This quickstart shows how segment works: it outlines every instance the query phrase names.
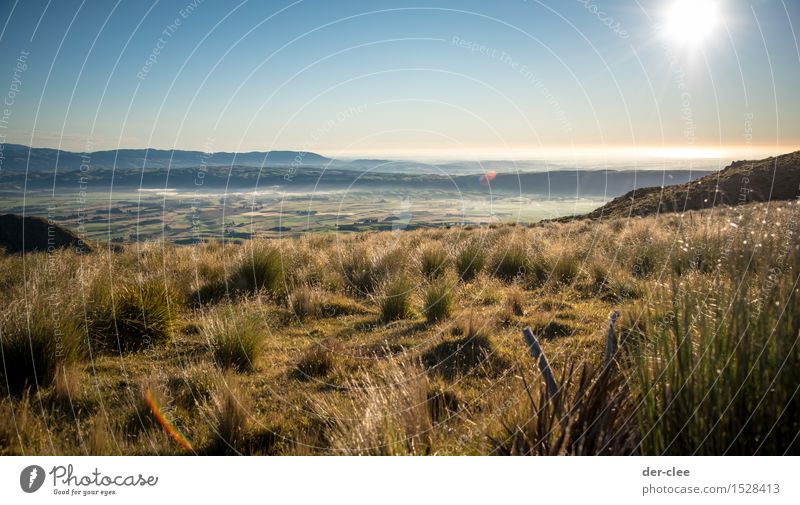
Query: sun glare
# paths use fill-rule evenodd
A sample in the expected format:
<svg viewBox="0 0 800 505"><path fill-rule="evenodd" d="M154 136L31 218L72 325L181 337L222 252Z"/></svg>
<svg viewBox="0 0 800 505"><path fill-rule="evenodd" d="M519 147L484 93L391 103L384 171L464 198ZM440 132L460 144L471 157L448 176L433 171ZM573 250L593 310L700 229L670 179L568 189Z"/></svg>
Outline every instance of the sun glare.
<svg viewBox="0 0 800 505"><path fill-rule="evenodd" d="M665 16L664 33L670 41L678 45L689 48L696 48L712 34L719 21L718 0L676 0L666 9Z"/></svg>

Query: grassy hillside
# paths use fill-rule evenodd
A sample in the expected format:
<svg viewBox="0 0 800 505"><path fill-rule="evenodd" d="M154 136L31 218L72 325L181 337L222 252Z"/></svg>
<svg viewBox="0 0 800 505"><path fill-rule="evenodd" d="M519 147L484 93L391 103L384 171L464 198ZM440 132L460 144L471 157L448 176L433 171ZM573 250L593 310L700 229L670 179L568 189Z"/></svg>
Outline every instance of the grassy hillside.
<svg viewBox="0 0 800 505"><path fill-rule="evenodd" d="M175 246L156 242L129 245L121 254L101 250L79 256L70 251L1 258L0 298L3 371L0 410L0 454L800 454L800 311L796 283L800 266L797 236L800 208L795 201L721 208L655 217L516 226L314 235L296 239L250 241L240 245ZM549 394L521 336L525 325L533 328L554 371L559 392ZM619 349L609 367L602 364L609 312L622 311L617 333Z"/></svg>
<svg viewBox="0 0 800 505"><path fill-rule="evenodd" d="M586 215L589 218L617 218L629 216L643 216L666 212L682 212L709 208L719 205L741 205L747 203L797 199L800 183L800 151L760 160L748 160L736 161L724 169L704 176L694 181L665 186L638 188L630 191Z"/></svg>

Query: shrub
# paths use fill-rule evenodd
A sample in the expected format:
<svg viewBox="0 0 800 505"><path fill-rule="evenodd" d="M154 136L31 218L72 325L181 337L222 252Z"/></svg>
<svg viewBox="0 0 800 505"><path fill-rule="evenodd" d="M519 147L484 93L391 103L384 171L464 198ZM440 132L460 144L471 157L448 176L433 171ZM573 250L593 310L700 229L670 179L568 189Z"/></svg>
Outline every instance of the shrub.
<svg viewBox="0 0 800 505"><path fill-rule="evenodd" d="M466 244L459 252L456 258L456 267L459 275L462 280L467 281L473 280L484 268L486 263L486 254L482 243L476 239Z"/></svg>
<svg viewBox="0 0 800 505"><path fill-rule="evenodd" d="M28 387L46 388L53 382L59 369L79 361L83 354L80 330L74 324L57 314L52 314L49 309L42 304L37 303L30 308L29 318L27 308L22 304L16 304L7 311L0 322L0 348L2 360L2 383L11 395L19 395Z"/></svg>
<svg viewBox="0 0 800 505"><path fill-rule="evenodd" d="M419 257L420 271L425 278L430 280L438 277L444 275L447 264L447 253L437 242L424 248Z"/></svg>
<svg viewBox="0 0 800 505"><path fill-rule="evenodd" d="M276 298L282 298L286 293L283 259L280 252L276 247L260 245L254 245L246 251L234 275L235 285L249 294L264 291Z"/></svg>
<svg viewBox="0 0 800 505"><path fill-rule="evenodd" d="M131 284L120 289L118 294L109 294L99 301L99 306L93 315L90 325L90 332L94 341L104 348L117 350L122 353L137 351L166 343L171 339L176 323L176 305L171 294L158 282L147 282L143 284Z"/></svg>
<svg viewBox="0 0 800 505"><path fill-rule="evenodd" d="M423 311L429 323L433 323L447 318L452 314L454 305L454 284L448 278L439 278L429 283L425 293Z"/></svg>
<svg viewBox="0 0 800 505"><path fill-rule="evenodd" d="M263 334L261 324L255 319L246 315L236 313L233 309L229 308L214 315L207 317L203 325L203 332L210 346L215 361L221 368L228 368L238 371L252 371L262 350Z"/></svg>
<svg viewBox="0 0 800 505"><path fill-rule="evenodd" d="M379 301L381 314L381 321L386 322L413 317L412 297L413 291L413 285L409 279L403 275L399 275L385 286L383 295Z"/></svg>

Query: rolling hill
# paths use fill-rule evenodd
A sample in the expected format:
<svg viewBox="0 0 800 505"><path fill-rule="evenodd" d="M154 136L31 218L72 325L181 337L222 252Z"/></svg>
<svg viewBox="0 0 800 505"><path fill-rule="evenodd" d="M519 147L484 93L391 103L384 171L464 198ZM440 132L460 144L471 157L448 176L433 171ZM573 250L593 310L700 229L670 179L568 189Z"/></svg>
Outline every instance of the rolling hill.
<svg viewBox="0 0 800 505"><path fill-rule="evenodd" d="M633 216L643 216L667 212L679 212L709 208L719 205L733 205L776 200L791 200L800 197L800 150L792 153L759 160L736 161L724 169L692 181L670 186L659 186L634 189L586 215L564 218L559 220L614 218Z"/></svg>
<svg viewBox="0 0 800 505"><path fill-rule="evenodd" d="M80 252L90 252L91 248L75 233L42 217L26 216L15 214L0 215L0 248L4 248L6 253L30 252L39 251L51 251L68 248Z"/></svg>
<svg viewBox="0 0 800 505"><path fill-rule="evenodd" d="M12 172L31 172L52 171L57 165L60 170L77 170L85 163L93 169L110 169L173 168L184 168L202 166L229 166L234 165L256 167L275 165L323 166L332 160L316 153L292 151L259 151L240 153L219 152L210 154L197 151L146 149L126 149L99 151L88 153L80 153L48 148L31 148L27 146L15 144L6 144L3 150L3 169Z"/></svg>

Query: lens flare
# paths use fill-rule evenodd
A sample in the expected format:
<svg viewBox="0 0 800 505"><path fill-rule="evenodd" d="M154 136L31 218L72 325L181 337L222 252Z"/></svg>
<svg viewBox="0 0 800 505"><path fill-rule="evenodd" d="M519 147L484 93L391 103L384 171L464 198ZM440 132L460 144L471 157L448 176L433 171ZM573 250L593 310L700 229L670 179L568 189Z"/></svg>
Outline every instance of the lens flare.
<svg viewBox="0 0 800 505"><path fill-rule="evenodd" d="M193 449L191 445L182 435L166 418L161 411L150 390L149 389L145 391L145 400L151 412L156 420L168 434L172 438L179 444L187 450L192 451Z"/></svg>
<svg viewBox="0 0 800 505"><path fill-rule="evenodd" d="M489 170L491 171L488 171L480 177L480 184L485 186L489 185L491 181L495 179L497 175L495 171Z"/></svg>

